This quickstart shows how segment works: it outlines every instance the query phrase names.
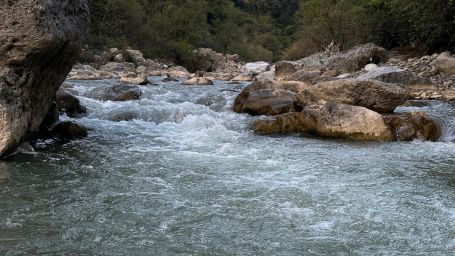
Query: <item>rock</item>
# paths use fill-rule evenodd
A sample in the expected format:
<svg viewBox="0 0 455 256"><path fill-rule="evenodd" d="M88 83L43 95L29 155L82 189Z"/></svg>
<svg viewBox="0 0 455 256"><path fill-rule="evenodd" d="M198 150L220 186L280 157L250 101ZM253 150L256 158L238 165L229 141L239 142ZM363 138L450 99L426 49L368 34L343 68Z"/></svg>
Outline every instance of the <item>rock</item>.
<svg viewBox="0 0 455 256"><path fill-rule="evenodd" d="M63 89L59 89L56 94L56 102L58 110L60 113L64 113L68 116L70 117L74 117L79 116L86 113L86 108L80 104L80 100L76 97L67 91Z"/></svg>
<svg viewBox="0 0 455 256"><path fill-rule="evenodd" d="M368 72L369 71L371 71L378 68L379 66L377 64L371 63L369 64L367 64L364 68L364 70Z"/></svg>
<svg viewBox="0 0 455 256"><path fill-rule="evenodd" d="M293 74L300 68L298 63L297 62L289 61L280 61L276 63L275 68L275 78L279 80L279 79L283 79L292 75Z"/></svg>
<svg viewBox="0 0 455 256"><path fill-rule="evenodd" d="M382 113L389 113L394 111L396 107L405 103L408 98L408 91L402 87L392 84L388 84L380 81L368 80L343 79L321 83L309 86L297 95L298 101L303 107L329 101L365 107L374 111Z"/></svg>
<svg viewBox="0 0 455 256"><path fill-rule="evenodd" d="M108 87L102 88L96 88L89 92L88 92L86 96L99 100L104 101L121 101L138 100L142 94L142 92L138 86L119 84L121 85L116 85Z"/></svg>
<svg viewBox="0 0 455 256"><path fill-rule="evenodd" d="M267 71L262 73L257 76L256 75L256 79L265 79L274 80L275 78L275 71ZM233 78L229 79L230 80Z"/></svg>
<svg viewBox="0 0 455 256"><path fill-rule="evenodd" d="M247 99L250 95L252 93L255 91L265 89L274 90L278 89L278 86L276 81L267 79L258 79L243 89L236 98L234 102L233 110L238 113L242 113L243 111L243 107Z"/></svg>
<svg viewBox="0 0 455 256"><path fill-rule="evenodd" d="M113 59L114 62L122 63L126 61L126 58L124 54L120 53L120 54L115 55Z"/></svg>
<svg viewBox="0 0 455 256"><path fill-rule="evenodd" d="M120 76L114 73L107 71L98 71L95 76L96 79L104 80L107 79L119 79L120 77Z"/></svg>
<svg viewBox="0 0 455 256"><path fill-rule="evenodd" d="M284 114L268 120L259 120L254 123L253 128L256 133L266 134L273 133L292 133L296 132L311 133L324 137L333 138L339 138L360 141L390 141L394 139L391 130L385 123L383 118L380 114L363 107L349 105L330 102L322 105L316 105L306 108L302 112L290 113Z"/></svg>
<svg viewBox="0 0 455 256"><path fill-rule="evenodd" d="M249 73L242 73L234 77L231 81L234 82L241 82L252 81L253 79L253 75Z"/></svg>
<svg viewBox="0 0 455 256"><path fill-rule="evenodd" d="M359 80L376 80L388 83L392 83L404 85L414 89L436 89L436 85L432 83L430 79L419 77L415 75L408 71L405 71L399 68L387 66L388 67L379 67L372 70L358 77Z"/></svg>
<svg viewBox="0 0 455 256"><path fill-rule="evenodd" d="M146 65L147 63L146 59L144 58L143 53L138 50L125 50L126 55L126 59L130 61L136 65L137 66Z"/></svg>
<svg viewBox="0 0 455 256"><path fill-rule="evenodd" d="M370 43L368 44L359 45L345 52L325 52L317 53L298 61L298 66L297 70L302 69L313 69L317 68L324 72L327 70L335 70L339 73L351 73L360 70L370 63L376 63L385 62L387 59L387 53L385 49Z"/></svg>
<svg viewBox="0 0 455 256"><path fill-rule="evenodd" d="M442 53L436 58L435 63L436 67L439 72L445 73L451 75L455 74L455 56L454 56L447 52L443 52L445 53Z"/></svg>
<svg viewBox="0 0 455 256"><path fill-rule="evenodd" d="M63 122L58 124L52 129L51 134L53 138L59 141L65 141L77 139L87 137L88 133L87 129L83 126L72 122Z"/></svg>
<svg viewBox="0 0 455 256"><path fill-rule="evenodd" d="M285 78L285 80L294 81L300 81L313 83L313 81L317 80L321 75L322 74L321 70L317 69L313 69L309 70L301 70L297 71L293 74L288 77Z"/></svg>
<svg viewBox="0 0 455 256"><path fill-rule="evenodd" d="M109 120L116 122L125 121L130 121L135 119L139 117L139 113L137 111L128 109L119 109L121 110L116 109L118 110L113 110L113 111L109 113Z"/></svg>
<svg viewBox="0 0 455 256"><path fill-rule="evenodd" d="M212 80L230 81L233 77L234 79L234 75L230 73L211 72L210 72L208 72L204 74L204 77L206 77Z"/></svg>
<svg viewBox="0 0 455 256"><path fill-rule="evenodd" d="M124 83L132 84L137 85L147 85L149 82L147 76L144 74L146 73L143 73L138 75L134 74L127 74L121 77L120 81Z"/></svg>
<svg viewBox="0 0 455 256"><path fill-rule="evenodd" d="M440 138L441 134L441 129L437 123L428 117L426 113L419 111L395 115L385 115L384 118L385 122L390 126L393 133L397 141L410 141L416 139L426 141L424 140L436 141Z"/></svg>
<svg viewBox="0 0 455 256"><path fill-rule="evenodd" d="M214 84L213 81L205 77L193 77L182 83L184 85L212 85Z"/></svg>
<svg viewBox="0 0 455 256"><path fill-rule="evenodd" d="M44 119L38 130L39 130L38 133L43 133L50 131L53 126L59 121L60 113L56 102L53 102Z"/></svg>
<svg viewBox="0 0 455 256"><path fill-rule="evenodd" d="M0 26L0 156L6 154L20 144L28 133L38 129L53 102L53 98L59 87L66 78L77 58L83 38L87 30L87 25L89 18L89 4L87 0L73 1L42 1L17 0L13 1L3 1L0 5L0 16L2 20Z"/></svg>
<svg viewBox="0 0 455 256"><path fill-rule="evenodd" d="M105 71L120 75L122 75L126 72L132 71L123 63L111 62L109 62L104 65L103 65L98 69L101 71Z"/></svg>
<svg viewBox="0 0 455 256"><path fill-rule="evenodd" d="M277 90L263 89L252 92L248 97L241 108L239 112L248 113L252 115L276 115L290 112L294 111L294 107L295 97L294 93L284 90Z"/></svg>
<svg viewBox="0 0 455 256"><path fill-rule="evenodd" d="M162 80L162 82L177 82L179 81L178 78L175 77L170 75L171 74L167 74L167 77Z"/></svg>
<svg viewBox="0 0 455 256"><path fill-rule="evenodd" d="M321 75L323 76L332 77L336 77L337 75L337 70L329 70L325 72Z"/></svg>
<svg viewBox="0 0 455 256"><path fill-rule="evenodd" d="M190 72L204 71L205 72L216 72L221 71L224 67L226 62L226 58L220 53L218 53L208 48L201 48L194 50L192 55L191 60L187 67Z"/></svg>
<svg viewBox="0 0 455 256"><path fill-rule="evenodd" d="M258 75L265 72L270 71L270 64L266 62L262 61L257 61L259 62L248 63L243 66L242 71L246 73L250 73L254 75Z"/></svg>

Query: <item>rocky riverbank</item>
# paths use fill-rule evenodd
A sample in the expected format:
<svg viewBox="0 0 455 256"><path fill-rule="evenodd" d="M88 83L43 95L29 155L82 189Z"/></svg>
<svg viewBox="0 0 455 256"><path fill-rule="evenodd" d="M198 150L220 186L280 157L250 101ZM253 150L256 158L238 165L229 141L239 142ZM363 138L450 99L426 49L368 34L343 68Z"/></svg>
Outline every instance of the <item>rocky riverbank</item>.
<svg viewBox="0 0 455 256"><path fill-rule="evenodd" d="M455 84L454 57L447 53L436 54L419 58L407 58L394 52L388 52L384 49L373 44L364 44L344 52L327 50L297 61L281 61L273 65L265 62L260 62L241 64L235 55L224 56L209 49L200 49L194 52L192 67L185 68L180 66L166 65L150 59L145 59L140 51L128 49L123 51L114 48L88 59L98 61L91 64L77 64L67 79L72 80L117 79L126 84L123 89L127 96L109 98L105 100L132 100L140 98L140 90L133 85L148 85L147 76L165 76L164 81L172 81L186 85L212 85L214 80L226 80L232 83L253 81L236 98L233 108L235 112L266 116L252 123L252 129L258 134L283 133L311 133L323 137L382 141L437 140L442 132L440 126L424 112L415 112L403 114L393 114L395 109L410 100L433 99L450 101L455 99ZM104 92L103 97L113 94L118 88L110 88L111 92Z"/></svg>

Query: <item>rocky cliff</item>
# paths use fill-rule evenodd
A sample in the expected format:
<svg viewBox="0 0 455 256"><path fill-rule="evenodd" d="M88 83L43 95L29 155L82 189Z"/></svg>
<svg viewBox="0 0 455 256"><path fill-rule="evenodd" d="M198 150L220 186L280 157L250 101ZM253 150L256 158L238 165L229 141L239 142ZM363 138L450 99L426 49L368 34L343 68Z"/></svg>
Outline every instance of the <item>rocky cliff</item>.
<svg viewBox="0 0 455 256"><path fill-rule="evenodd" d="M1 0L0 5L0 16L2 20L0 24L0 157L17 146L29 133L38 129L51 105L56 92L70 71L75 61L81 45L82 39L86 32L89 19L89 0Z"/></svg>

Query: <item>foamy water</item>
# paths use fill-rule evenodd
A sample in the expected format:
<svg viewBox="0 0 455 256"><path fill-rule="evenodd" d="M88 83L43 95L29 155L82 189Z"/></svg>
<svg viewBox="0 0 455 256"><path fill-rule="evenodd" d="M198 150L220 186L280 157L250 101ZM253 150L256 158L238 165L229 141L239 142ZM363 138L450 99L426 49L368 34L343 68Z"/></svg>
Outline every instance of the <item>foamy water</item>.
<svg viewBox="0 0 455 256"><path fill-rule="evenodd" d="M256 136L248 125L255 118L230 112L233 100L243 85L230 85L221 81L210 87L190 87L171 83L141 87L144 93L141 100L128 102L102 102L84 97L90 89L116 83L112 81L90 82L71 82L89 110L89 115L76 121L91 129L89 137L37 154L17 154L0 165L0 170L7 170L8 180L0 184L0 255L264 255L453 255L455 251L455 162L454 126L455 108L451 104L434 102L401 108L397 111L425 110L444 125L444 135L440 142L357 143L300 136ZM112 121L118 113L129 113L135 117L132 121Z"/></svg>

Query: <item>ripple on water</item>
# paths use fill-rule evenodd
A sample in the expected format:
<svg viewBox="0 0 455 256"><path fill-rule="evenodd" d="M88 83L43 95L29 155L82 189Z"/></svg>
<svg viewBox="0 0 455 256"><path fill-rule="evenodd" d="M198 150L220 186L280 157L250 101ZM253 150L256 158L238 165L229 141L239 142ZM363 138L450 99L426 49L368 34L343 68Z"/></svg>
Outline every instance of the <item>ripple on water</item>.
<svg viewBox="0 0 455 256"><path fill-rule="evenodd" d="M88 107L88 116L77 120L91 130L89 138L33 155L17 154L0 165L0 177L8 170L8 182L0 184L0 239L0 254L13 255L36 254L200 255L452 255L455 250L455 177L454 168L455 150L452 125L455 109L450 103L432 103L402 108L398 111L424 110L441 123L445 132L441 142L372 143L337 141L298 136L256 136L250 131L249 123L256 118L230 112L238 88L221 81L210 87L191 87L170 83L161 83L157 86L142 86L143 96L141 100L128 102L102 102L82 96L95 87L114 85L116 80L102 81L70 82L79 93L82 103ZM120 121L113 118L118 112L135 114L131 121Z"/></svg>

